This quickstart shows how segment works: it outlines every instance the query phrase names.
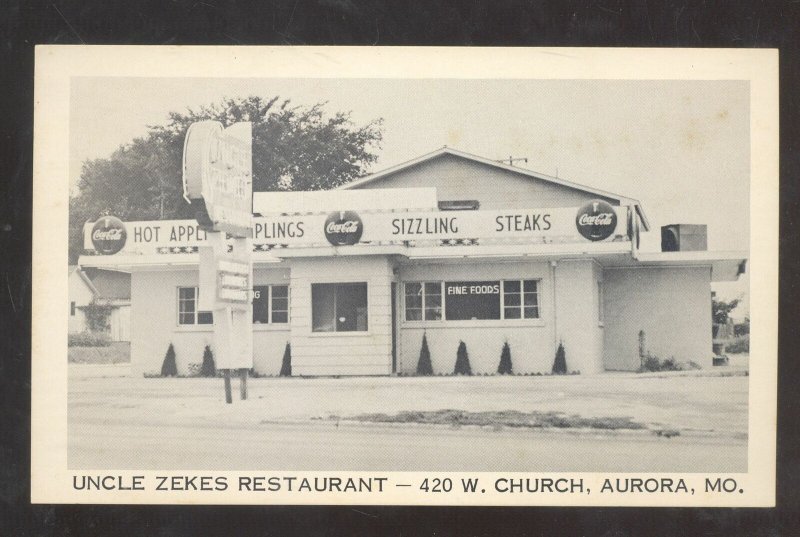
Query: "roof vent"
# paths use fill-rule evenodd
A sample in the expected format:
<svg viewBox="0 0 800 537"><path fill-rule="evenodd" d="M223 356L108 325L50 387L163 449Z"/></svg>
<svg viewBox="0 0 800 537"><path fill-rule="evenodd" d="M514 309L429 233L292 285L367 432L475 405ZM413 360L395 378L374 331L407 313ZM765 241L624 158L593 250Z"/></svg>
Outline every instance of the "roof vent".
<svg viewBox="0 0 800 537"><path fill-rule="evenodd" d="M707 225L675 224L671 225L662 226L661 231L661 250L664 252L689 251L703 251L707 250Z"/></svg>

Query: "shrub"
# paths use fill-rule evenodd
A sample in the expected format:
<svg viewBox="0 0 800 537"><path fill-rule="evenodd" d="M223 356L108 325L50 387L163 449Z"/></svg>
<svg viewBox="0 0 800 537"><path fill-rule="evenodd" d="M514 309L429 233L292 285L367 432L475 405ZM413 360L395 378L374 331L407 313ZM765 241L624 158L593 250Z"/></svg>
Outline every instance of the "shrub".
<svg viewBox="0 0 800 537"><path fill-rule="evenodd" d="M640 368L640 372L652 372L661 371L661 363L659 359L648 352L642 359Z"/></svg>
<svg viewBox="0 0 800 537"><path fill-rule="evenodd" d="M455 375L472 375L471 367L469 361L468 353L464 342L460 340L459 346L457 352L457 358L455 363L454 372Z"/></svg>
<svg viewBox="0 0 800 537"><path fill-rule="evenodd" d="M416 373L419 375L428 376L433 375L433 371L429 348L425 334L423 334L422 342Z"/></svg>
<svg viewBox="0 0 800 537"><path fill-rule="evenodd" d="M677 362L674 357L672 357L662 360L655 356L649 353L644 356L639 372L682 371L696 369L701 369L700 365L692 361L686 362Z"/></svg>
<svg viewBox="0 0 800 537"><path fill-rule="evenodd" d="M200 376L205 377L216 377L216 370L214 358L213 354L209 346L207 344L204 349L202 365L200 371Z"/></svg>
<svg viewBox="0 0 800 537"><path fill-rule="evenodd" d="M172 343L170 343L163 362L161 372L161 377L173 376L177 376L178 372L177 373L176 357L174 347Z"/></svg>
<svg viewBox="0 0 800 537"><path fill-rule="evenodd" d="M282 364L279 376L286 377L292 377L291 356L291 350L290 343L287 342L284 353L283 357Z"/></svg>
<svg viewBox="0 0 800 537"><path fill-rule="evenodd" d="M556 353L552 369L552 374L567 374L567 367L565 354L565 350L562 342L560 342Z"/></svg>
<svg viewBox="0 0 800 537"><path fill-rule="evenodd" d="M68 346L99 347L104 347L112 345L110 338L106 333L80 332L82 333L69 334L68 339Z"/></svg>
<svg viewBox="0 0 800 537"><path fill-rule="evenodd" d="M101 304L94 301L82 308L90 331L97 332L104 332L110 329L109 320L113 307L107 304Z"/></svg>
<svg viewBox="0 0 800 537"><path fill-rule="evenodd" d="M506 340L502 348L501 354L500 361L497 371L498 374L513 374L513 368L511 358L511 353L509 344Z"/></svg>
<svg viewBox="0 0 800 537"><path fill-rule="evenodd" d="M735 354L742 353L749 353L749 335L745 335L738 338L724 347L727 353Z"/></svg>

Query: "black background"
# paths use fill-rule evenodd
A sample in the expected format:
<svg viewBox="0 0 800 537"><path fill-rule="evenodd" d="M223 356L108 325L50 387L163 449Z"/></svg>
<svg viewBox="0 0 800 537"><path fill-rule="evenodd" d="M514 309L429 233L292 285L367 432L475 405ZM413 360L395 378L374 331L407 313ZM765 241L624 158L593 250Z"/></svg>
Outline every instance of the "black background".
<svg viewBox="0 0 800 537"><path fill-rule="evenodd" d="M2 434L0 453L0 535L283 535L292 530L303 535L506 535L603 535L609 537L635 535L795 535L800 534L798 443L798 306L797 281L799 138L798 38L800 1L767 2L570 0L555 2L493 0L416 2L348 0L282 1L248 4L226 0L76 1L28 2L7 0L0 5L0 173L3 195L0 202L0 320L0 390ZM31 284L30 279L33 82L33 45L38 44L197 44L557 46L718 47L776 47L781 49L781 243L777 509L725 509L493 508L299 507L55 506L29 505L30 363Z"/></svg>

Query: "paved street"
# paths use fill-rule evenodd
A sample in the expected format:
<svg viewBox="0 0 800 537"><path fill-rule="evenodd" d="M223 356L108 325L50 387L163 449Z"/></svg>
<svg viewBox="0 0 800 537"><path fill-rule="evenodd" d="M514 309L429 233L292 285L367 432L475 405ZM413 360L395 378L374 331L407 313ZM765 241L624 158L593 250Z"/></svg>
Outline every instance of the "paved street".
<svg viewBox="0 0 800 537"><path fill-rule="evenodd" d="M747 470L747 377L697 377L675 376L641 378L631 375L554 377L286 379L250 379L250 400L224 405L221 379L146 379L124 377L124 368L71 366L69 402L69 464L70 468L147 469L282 470L579 471L674 472L730 472ZM451 408L473 411L488 410L552 411L585 416L628 416L652 429L675 428L681 435L671 438L658 437L650 430L625 432L565 429L551 430L404 424L366 424L334 418L367 412Z"/></svg>

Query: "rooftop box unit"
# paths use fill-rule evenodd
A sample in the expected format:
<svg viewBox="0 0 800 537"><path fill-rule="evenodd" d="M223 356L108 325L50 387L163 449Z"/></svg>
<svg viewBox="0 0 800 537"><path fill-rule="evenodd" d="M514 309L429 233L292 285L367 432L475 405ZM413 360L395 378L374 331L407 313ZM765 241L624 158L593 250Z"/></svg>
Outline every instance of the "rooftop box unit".
<svg viewBox="0 0 800 537"><path fill-rule="evenodd" d="M674 224L661 227L661 250L664 252L687 251L703 251L707 250L707 225Z"/></svg>

